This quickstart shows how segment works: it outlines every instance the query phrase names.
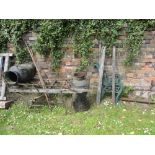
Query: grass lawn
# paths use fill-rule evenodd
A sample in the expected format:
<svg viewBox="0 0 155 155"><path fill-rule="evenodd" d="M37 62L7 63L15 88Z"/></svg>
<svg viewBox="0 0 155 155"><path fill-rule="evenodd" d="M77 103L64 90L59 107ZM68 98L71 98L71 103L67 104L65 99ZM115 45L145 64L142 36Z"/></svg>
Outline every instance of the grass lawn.
<svg viewBox="0 0 155 155"><path fill-rule="evenodd" d="M48 107L36 108L30 109L21 104L14 104L9 110L5 110L1 109L0 112L0 135L10 135L14 134L18 135L22 135L51 134L58 135L65 134L83 135L106 134L137 134L155 134L155 107L149 105L148 107L144 107L140 105L134 105L130 103L126 104L112 105L107 102L109 101L104 101L101 105L92 107L89 111L76 113L70 111L66 113L65 108L56 106L53 110L49 110Z"/></svg>

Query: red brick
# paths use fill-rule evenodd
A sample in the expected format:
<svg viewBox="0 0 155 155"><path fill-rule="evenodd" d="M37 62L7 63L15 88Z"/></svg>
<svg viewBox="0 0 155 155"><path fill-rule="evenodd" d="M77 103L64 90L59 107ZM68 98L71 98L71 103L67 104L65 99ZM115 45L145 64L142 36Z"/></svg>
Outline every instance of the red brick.
<svg viewBox="0 0 155 155"><path fill-rule="evenodd" d="M130 78L131 77L135 77L135 74L133 73L127 73L126 76Z"/></svg>
<svg viewBox="0 0 155 155"><path fill-rule="evenodd" d="M68 66L76 66L80 65L80 59L78 58L72 59L74 58L63 58L61 62L63 62L60 64Z"/></svg>
<svg viewBox="0 0 155 155"><path fill-rule="evenodd" d="M148 72L154 71L154 68L148 67L147 65L143 67L142 66L142 70L143 70L147 72Z"/></svg>
<svg viewBox="0 0 155 155"><path fill-rule="evenodd" d="M151 40L150 43L154 45L155 45L155 40Z"/></svg>
<svg viewBox="0 0 155 155"><path fill-rule="evenodd" d="M153 34L152 31L145 31L144 34L144 36L152 35Z"/></svg>
<svg viewBox="0 0 155 155"><path fill-rule="evenodd" d="M144 59L152 59L153 57L153 55L149 54L147 55L146 56L145 54Z"/></svg>
<svg viewBox="0 0 155 155"><path fill-rule="evenodd" d="M150 39L146 39L145 41L144 39L142 43L145 44L150 44L151 40L150 42Z"/></svg>
<svg viewBox="0 0 155 155"><path fill-rule="evenodd" d="M155 59L147 58L145 58L140 61L142 62L155 62Z"/></svg>
<svg viewBox="0 0 155 155"><path fill-rule="evenodd" d="M70 73L71 73L75 71L77 69L75 67L69 66L61 66L60 71L58 72L63 73L67 73L65 74Z"/></svg>
<svg viewBox="0 0 155 155"><path fill-rule="evenodd" d="M91 77L90 79L90 83L93 84L94 83L98 83L98 77Z"/></svg>
<svg viewBox="0 0 155 155"><path fill-rule="evenodd" d="M140 82L139 79L129 78L128 77L125 81L125 83L132 86L136 85Z"/></svg>
<svg viewBox="0 0 155 155"><path fill-rule="evenodd" d="M153 35L152 34L146 35L145 33L144 38L145 39L152 39L153 37Z"/></svg>
<svg viewBox="0 0 155 155"><path fill-rule="evenodd" d="M154 35L155 35L155 31L150 32Z"/></svg>
<svg viewBox="0 0 155 155"><path fill-rule="evenodd" d="M147 64L143 63L139 62L141 63L137 62L133 64L136 66L143 67Z"/></svg>
<svg viewBox="0 0 155 155"><path fill-rule="evenodd" d="M72 59L70 58L64 58L61 60L61 64L64 65L71 65L72 63Z"/></svg>
<svg viewBox="0 0 155 155"><path fill-rule="evenodd" d="M148 78L144 78L144 80L148 81L152 81L150 82L154 81L155 83L155 77L146 77Z"/></svg>
<svg viewBox="0 0 155 155"><path fill-rule="evenodd" d="M72 60L72 65L76 66L80 65L80 59L77 58Z"/></svg>

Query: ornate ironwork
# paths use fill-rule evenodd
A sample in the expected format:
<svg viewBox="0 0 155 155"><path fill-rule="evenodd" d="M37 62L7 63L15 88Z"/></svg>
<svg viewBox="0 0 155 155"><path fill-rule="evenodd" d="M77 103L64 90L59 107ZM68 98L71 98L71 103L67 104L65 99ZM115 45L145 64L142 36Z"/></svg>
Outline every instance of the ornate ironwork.
<svg viewBox="0 0 155 155"><path fill-rule="evenodd" d="M102 100L106 94L108 94L112 93L112 75L109 75L105 72L104 71L102 86ZM116 95L115 99L116 103L118 102L120 97L123 90L123 86L122 79L120 75L121 74L115 74L115 95L116 93L115 97Z"/></svg>

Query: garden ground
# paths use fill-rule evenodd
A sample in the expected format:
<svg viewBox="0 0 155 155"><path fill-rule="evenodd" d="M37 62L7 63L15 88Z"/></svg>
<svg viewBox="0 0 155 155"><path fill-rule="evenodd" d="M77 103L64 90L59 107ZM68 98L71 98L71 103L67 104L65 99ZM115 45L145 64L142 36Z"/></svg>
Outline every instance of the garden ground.
<svg viewBox="0 0 155 155"><path fill-rule="evenodd" d="M29 108L21 104L15 104L8 110L0 110L0 135L36 135L40 134L55 135L95 135L97 134L102 135L106 134L111 135L117 134L119 135L138 134L142 134L151 135L155 134L155 106L149 105L136 104L126 103L121 103L118 105L113 105L108 101L106 100L100 104L102 105L97 106L93 106L89 111L76 113L72 111L66 109L60 106L55 106L51 111L48 107L36 108Z"/></svg>

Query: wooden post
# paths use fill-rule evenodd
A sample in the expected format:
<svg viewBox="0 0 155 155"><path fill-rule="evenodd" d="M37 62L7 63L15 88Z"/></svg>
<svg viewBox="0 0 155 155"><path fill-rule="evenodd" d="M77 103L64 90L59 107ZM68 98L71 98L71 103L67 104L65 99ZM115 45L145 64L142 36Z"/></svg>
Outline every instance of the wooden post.
<svg viewBox="0 0 155 155"><path fill-rule="evenodd" d="M99 79L97 92L97 96L96 100L97 104L99 104L101 100L101 94L102 84L103 76L104 68L105 54L106 47L102 47L101 50L101 54L102 52L101 58L99 64L100 64L99 71Z"/></svg>
<svg viewBox="0 0 155 155"><path fill-rule="evenodd" d="M30 55L33 62L35 66L38 73L39 78L42 86L44 90L45 88L46 90L46 87L40 72L38 67L33 56L33 51L32 53L31 48L30 50L26 42L24 42ZM49 107L50 107L49 100L47 95L46 92L44 94Z"/></svg>
<svg viewBox="0 0 155 155"><path fill-rule="evenodd" d="M112 102L115 103L116 102L115 99L115 70L116 62L115 64L116 58L115 59L116 53L116 49L114 45L113 49L112 60Z"/></svg>
<svg viewBox="0 0 155 155"><path fill-rule="evenodd" d="M6 73L4 72L8 71L9 60L9 56L12 56L14 54L10 53L2 53L1 52L0 57L5 57L4 68L3 72L2 70L1 72ZM5 93L6 89L6 85L5 80L3 75L2 77L2 84L1 91L0 100L6 100Z"/></svg>

